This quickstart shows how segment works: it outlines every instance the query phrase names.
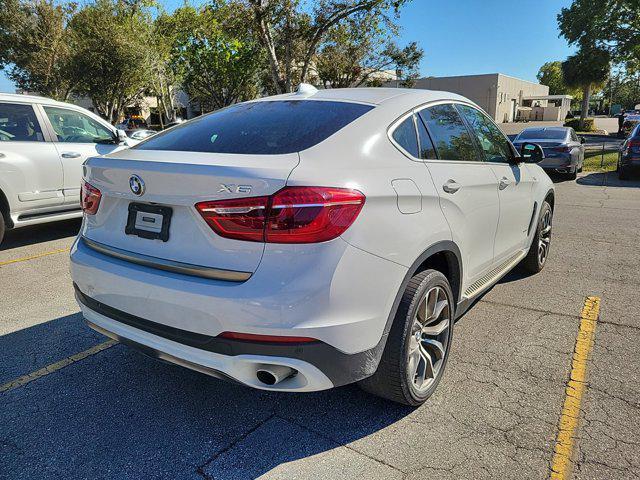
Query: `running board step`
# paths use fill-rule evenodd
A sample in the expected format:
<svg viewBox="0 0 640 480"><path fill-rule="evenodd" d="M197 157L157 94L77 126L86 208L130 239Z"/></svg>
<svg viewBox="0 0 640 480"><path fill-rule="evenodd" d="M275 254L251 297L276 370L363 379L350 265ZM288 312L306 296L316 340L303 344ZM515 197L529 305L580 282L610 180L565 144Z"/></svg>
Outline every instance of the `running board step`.
<svg viewBox="0 0 640 480"><path fill-rule="evenodd" d="M480 292L494 283L515 266L526 255L526 251L520 251L511 256L505 261L476 281L466 289L464 294L468 299L476 295Z"/></svg>

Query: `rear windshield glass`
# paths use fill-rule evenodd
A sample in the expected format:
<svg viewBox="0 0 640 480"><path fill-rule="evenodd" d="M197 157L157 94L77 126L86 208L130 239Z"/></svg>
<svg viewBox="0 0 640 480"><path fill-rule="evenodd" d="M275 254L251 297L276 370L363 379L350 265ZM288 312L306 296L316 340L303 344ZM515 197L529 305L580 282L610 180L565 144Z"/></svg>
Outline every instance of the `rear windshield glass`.
<svg viewBox="0 0 640 480"><path fill-rule="evenodd" d="M566 130L536 129L532 129L530 130L526 130L520 133L517 138L520 140L535 139L544 139L561 140L566 138Z"/></svg>
<svg viewBox="0 0 640 480"><path fill-rule="evenodd" d="M134 147L141 150L160 150L244 154L283 154L301 151L314 146L373 108L372 106L343 102L297 100L295 101L268 101L239 104L217 111L154 136Z"/></svg>

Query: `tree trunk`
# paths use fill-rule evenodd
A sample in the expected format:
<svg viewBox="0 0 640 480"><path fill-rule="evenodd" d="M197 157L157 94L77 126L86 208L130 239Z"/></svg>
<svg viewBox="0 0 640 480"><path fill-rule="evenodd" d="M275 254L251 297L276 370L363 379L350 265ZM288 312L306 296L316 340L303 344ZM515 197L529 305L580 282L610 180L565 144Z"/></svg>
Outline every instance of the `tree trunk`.
<svg viewBox="0 0 640 480"><path fill-rule="evenodd" d="M585 121L588 115L588 111L591 92L591 85L586 85L583 90L583 97L581 113L579 125L579 129L584 132L585 126Z"/></svg>

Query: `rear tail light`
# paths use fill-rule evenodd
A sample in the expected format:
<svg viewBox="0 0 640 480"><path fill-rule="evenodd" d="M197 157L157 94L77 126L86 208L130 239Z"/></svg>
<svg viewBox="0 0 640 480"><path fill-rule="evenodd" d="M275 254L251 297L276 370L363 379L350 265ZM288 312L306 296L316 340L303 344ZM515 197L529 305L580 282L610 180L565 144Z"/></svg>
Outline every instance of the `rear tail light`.
<svg viewBox="0 0 640 480"><path fill-rule="evenodd" d="M327 241L338 237L354 222L365 202L365 196L357 190L321 187L286 187L269 197L253 197L221 201L199 202L195 207L210 227L220 236L241 240L274 243L313 243Z"/></svg>
<svg viewBox="0 0 640 480"><path fill-rule="evenodd" d="M627 154L629 153L636 154L640 154L640 140L635 139L637 140L631 140L627 145Z"/></svg>
<svg viewBox="0 0 640 480"><path fill-rule="evenodd" d="M90 215L94 215L98 210L101 198L101 193L99 189L93 186L84 180L81 187L81 206L84 213Z"/></svg>
<svg viewBox="0 0 640 480"><path fill-rule="evenodd" d="M558 147L553 147L552 150L556 152L566 153L570 152L571 148L568 146L556 146Z"/></svg>

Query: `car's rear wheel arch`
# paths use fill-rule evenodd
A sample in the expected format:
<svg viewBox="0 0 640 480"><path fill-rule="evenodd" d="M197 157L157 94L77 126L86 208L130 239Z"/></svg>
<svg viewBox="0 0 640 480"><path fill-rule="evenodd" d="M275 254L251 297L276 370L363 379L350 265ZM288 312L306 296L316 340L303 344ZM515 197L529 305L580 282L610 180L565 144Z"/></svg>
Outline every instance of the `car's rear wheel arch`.
<svg viewBox="0 0 640 480"><path fill-rule="evenodd" d="M413 274L414 275L428 269L432 269L441 272L448 280L455 298L456 302L460 300L460 289L462 273L462 269L458 254L450 250L443 250L432 254L425 259L416 269Z"/></svg>
<svg viewBox="0 0 640 480"><path fill-rule="evenodd" d="M388 318L384 332L386 337L396 316L397 310L403 295L409 282L416 274L428 269L433 269L441 272L449 281L456 304L460 301L460 293L463 275L463 269L460 250L454 242L450 241L441 241L431 246L427 249L416 259L408 270L396 296L394 303Z"/></svg>

